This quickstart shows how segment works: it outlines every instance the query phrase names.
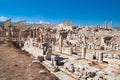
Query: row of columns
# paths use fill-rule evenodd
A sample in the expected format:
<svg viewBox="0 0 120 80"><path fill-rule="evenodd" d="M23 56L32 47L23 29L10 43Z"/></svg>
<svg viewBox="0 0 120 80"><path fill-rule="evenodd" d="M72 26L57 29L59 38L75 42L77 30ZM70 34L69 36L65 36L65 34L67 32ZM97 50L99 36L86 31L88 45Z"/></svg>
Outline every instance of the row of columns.
<svg viewBox="0 0 120 80"><path fill-rule="evenodd" d="M29 35L31 39L32 37L35 41L35 37L36 39L40 38L40 42L42 43L46 41L46 35L47 37L46 33L40 34L40 31L37 29L31 29L33 30L29 30Z"/></svg>
<svg viewBox="0 0 120 80"><path fill-rule="evenodd" d="M103 62L103 53L101 52L97 52L96 54L95 49L95 44L93 44L93 51L94 53L93 54L96 58L99 63ZM85 59L86 55L86 38L84 34L83 36L83 44L81 56L82 59Z"/></svg>
<svg viewBox="0 0 120 80"><path fill-rule="evenodd" d="M96 52L98 53L94 52L93 55L94 55L96 60L100 63L104 62L103 61L103 53L101 52ZM81 58L84 59L85 59L86 55L86 47L82 47L82 51Z"/></svg>

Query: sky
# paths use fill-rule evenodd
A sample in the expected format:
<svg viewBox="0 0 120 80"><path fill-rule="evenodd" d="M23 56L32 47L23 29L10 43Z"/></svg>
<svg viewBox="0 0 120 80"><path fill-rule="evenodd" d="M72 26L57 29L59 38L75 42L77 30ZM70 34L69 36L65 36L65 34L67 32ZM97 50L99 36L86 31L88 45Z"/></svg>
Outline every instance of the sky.
<svg viewBox="0 0 120 80"><path fill-rule="evenodd" d="M13 22L16 22L22 20L27 20L27 22L32 23L50 23L55 24L62 23L65 21L63 20L68 20L72 21L74 25L102 25L104 22L105 20L108 24L108 22L112 21L114 26L120 26L120 0L0 0L0 21L4 21L7 19L12 18Z"/></svg>

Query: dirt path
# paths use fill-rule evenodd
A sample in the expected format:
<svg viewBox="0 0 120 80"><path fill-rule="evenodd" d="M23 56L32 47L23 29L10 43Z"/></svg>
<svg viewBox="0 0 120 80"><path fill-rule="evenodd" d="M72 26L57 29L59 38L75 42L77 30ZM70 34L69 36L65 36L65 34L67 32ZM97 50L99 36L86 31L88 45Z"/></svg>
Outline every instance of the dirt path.
<svg viewBox="0 0 120 80"><path fill-rule="evenodd" d="M49 73L49 72L45 67L38 63L32 63L32 58L31 60L30 56L28 56L24 54L23 54L17 49L13 47L9 47L8 44L9 43L0 45L0 80L58 80L53 74ZM40 74L39 71L41 69L45 71L45 73Z"/></svg>

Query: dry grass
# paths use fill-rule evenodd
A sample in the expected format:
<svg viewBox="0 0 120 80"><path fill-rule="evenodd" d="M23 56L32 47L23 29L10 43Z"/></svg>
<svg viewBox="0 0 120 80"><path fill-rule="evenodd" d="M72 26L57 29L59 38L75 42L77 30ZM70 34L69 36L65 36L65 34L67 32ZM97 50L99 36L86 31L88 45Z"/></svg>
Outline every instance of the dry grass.
<svg viewBox="0 0 120 80"><path fill-rule="evenodd" d="M0 46L0 80L58 80L58 78L57 78L52 74L43 66L40 64L36 63L32 63L32 59L28 56L24 54L21 54L21 52L15 48L8 46L8 44L4 44ZM39 70L42 69L46 70L45 71L45 73L41 74L39 74Z"/></svg>

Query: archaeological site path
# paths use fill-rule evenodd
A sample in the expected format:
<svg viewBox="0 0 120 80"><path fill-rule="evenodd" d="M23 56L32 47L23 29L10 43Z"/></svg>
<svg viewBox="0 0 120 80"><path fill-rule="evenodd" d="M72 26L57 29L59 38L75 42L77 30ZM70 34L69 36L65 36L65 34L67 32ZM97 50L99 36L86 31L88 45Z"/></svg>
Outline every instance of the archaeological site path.
<svg viewBox="0 0 120 80"><path fill-rule="evenodd" d="M48 71L45 67L38 63L32 63L32 58L31 60L30 56L26 55L21 53L19 49L17 49L14 47L12 46L11 48L10 45L7 43L0 45L0 80L58 80L55 76ZM40 69L44 70L45 72L41 74L40 72L39 74Z"/></svg>

